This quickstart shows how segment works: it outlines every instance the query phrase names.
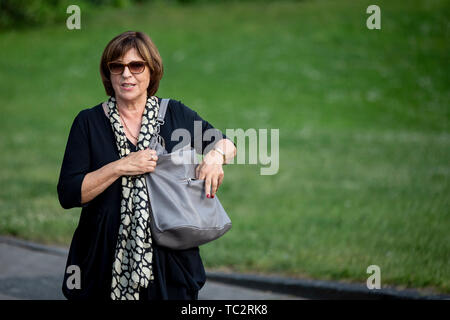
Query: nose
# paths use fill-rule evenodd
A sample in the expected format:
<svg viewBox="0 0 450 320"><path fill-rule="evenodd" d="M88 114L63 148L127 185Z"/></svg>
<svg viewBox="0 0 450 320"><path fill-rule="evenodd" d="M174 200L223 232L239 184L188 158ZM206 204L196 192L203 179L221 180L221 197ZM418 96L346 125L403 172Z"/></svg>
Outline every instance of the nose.
<svg viewBox="0 0 450 320"><path fill-rule="evenodd" d="M133 74L130 71L128 66L125 66L122 75L125 78L127 78Z"/></svg>

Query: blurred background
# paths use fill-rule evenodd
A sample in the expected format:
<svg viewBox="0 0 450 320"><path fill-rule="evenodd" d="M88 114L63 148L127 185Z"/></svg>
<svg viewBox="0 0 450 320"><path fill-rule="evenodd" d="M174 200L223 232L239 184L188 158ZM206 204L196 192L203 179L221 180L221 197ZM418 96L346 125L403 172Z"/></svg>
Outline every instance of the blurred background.
<svg viewBox="0 0 450 320"><path fill-rule="evenodd" d="M45 0L25 1L0 0L0 234L45 244L69 246L81 209L63 210L59 205L56 187L63 155L72 121L80 110L92 107L107 99L100 79L99 62L104 47L115 35L128 30L142 31L150 35L160 51L165 70L157 96L180 100L222 131L231 128L280 129L279 172L270 176L259 175L262 164L237 164L224 167L225 178L218 195L233 222L233 228L222 238L200 248L205 267L210 270L271 274L300 278L366 283L368 265L380 266L382 286L423 289L450 294L450 134L449 129L450 107L449 51L450 37L450 3L444 0L376 1L381 10L381 30L368 30L366 8L374 1L330 0L280 1L223 1ZM66 8L73 3L81 8L81 30L68 30Z"/></svg>

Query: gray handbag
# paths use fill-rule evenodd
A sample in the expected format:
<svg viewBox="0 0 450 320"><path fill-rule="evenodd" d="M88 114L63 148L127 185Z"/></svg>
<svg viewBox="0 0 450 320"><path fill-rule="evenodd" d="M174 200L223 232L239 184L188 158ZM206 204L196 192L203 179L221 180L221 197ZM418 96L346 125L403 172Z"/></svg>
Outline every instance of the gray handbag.
<svg viewBox="0 0 450 320"><path fill-rule="evenodd" d="M158 244L173 249L185 249L195 247L207 243L220 237L231 228L231 221L221 204L217 196L213 198L206 198L204 190L204 180L195 179L195 169L197 165L194 161L196 154L195 149L183 148L169 154L158 140L160 125L164 125L164 118L168 105L169 99L162 99L158 115L156 133L151 139L149 148L156 150L158 156L157 165L154 171L146 175L147 188L151 205L151 230L154 241Z"/></svg>

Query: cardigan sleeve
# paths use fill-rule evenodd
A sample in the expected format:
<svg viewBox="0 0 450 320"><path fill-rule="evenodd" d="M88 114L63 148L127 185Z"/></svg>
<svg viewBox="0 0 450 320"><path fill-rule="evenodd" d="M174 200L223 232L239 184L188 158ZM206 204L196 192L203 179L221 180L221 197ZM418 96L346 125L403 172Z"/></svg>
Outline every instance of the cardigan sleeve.
<svg viewBox="0 0 450 320"><path fill-rule="evenodd" d="M75 207L86 207L89 203L81 204L81 188L82 182L85 176L89 171L90 167L90 155L88 127L86 123L86 119L83 115L83 111L81 111L74 120L70 131L65 151L60 173L57 189L59 201L61 205L64 209L69 209Z"/></svg>

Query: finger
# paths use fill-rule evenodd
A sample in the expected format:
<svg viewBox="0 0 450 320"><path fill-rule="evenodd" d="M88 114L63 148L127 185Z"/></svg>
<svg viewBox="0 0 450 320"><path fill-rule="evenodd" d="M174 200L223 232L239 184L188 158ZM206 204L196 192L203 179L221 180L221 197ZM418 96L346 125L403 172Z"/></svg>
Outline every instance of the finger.
<svg viewBox="0 0 450 320"><path fill-rule="evenodd" d="M143 157L147 160L152 160L156 161L158 158L157 154L153 152L150 151L152 150L144 150L145 152L144 151Z"/></svg>
<svg viewBox="0 0 450 320"><path fill-rule="evenodd" d="M204 179L206 178L206 174L204 172L203 167L202 165L200 169L199 167L199 179Z"/></svg>
<svg viewBox="0 0 450 320"><path fill-rule="evenodd" d="M223 182L224 176L225 175L219 175L218 181L218 185L217 188L219 188Z"/></svg>
<svg viewBox="0 0 450 320"><path fill-rule="evenodd" d="M218 178L216 177L214 177L211 179L212 183L212 198L214 198L215 194L216 194L218 185Z"/></svg>
<svg viewBox="0 0 450 320"><path fill-rule="evenodd" d="M207 198L210 198L210 194L211 182L211 178L209 177L208 176L205 180L205 193Z"/></svg>
<svg viewBox="0 0 450 320"><path fill-rule="evenodd" d="M150 149L148 148L142 151L149 156L154 155L156 155L156 150Z"/></svg>
<svg viewBox="0 0 450 320"><path fill-rule="evenodd" d="M152 172L156 167L156 163L154 161L150 161L148 166L147 169L148 170Z"/></svg>

